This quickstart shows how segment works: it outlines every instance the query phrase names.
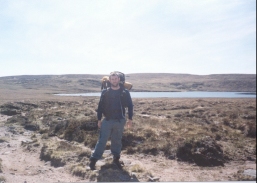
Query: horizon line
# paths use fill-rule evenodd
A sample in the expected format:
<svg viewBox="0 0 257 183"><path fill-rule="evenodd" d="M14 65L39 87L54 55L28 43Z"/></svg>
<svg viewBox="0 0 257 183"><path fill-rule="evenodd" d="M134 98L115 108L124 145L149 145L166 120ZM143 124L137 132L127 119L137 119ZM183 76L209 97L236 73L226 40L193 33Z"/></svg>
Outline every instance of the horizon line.
<svg viewBox="0 0 257 183"><path fill-rule="evenodd" d="M222 73L216 74L218 73L206 74L198 74L182 73L172 73L162 72L164 73L160 72L143 72L141 73L124 73L125 75L138 74L168 74L185 75L197 75L201 76L214 75L256 75L256 73ZM93 73L89 74L86 73L82 74L28 74L14 75L10 75L0 76L0 78L5 77L13 77L30 76L56 76L73 75L109 75L107 74L98 74L100 73L91 74Z"/></svg>

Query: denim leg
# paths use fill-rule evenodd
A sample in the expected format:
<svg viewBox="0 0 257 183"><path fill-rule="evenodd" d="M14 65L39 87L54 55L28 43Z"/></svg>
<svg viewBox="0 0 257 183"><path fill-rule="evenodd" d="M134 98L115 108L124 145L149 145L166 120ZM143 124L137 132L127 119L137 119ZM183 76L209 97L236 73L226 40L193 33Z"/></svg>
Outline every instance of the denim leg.
<svg viewBox="0 0 257 183"><path fill-rule="evenodd" d="M112 126L111 121L107 121L105 118L102 122L101 129L100 127L100 132L97 144L96 143L95 149L92 155L91 156L91 160L92 158L98 160L102 157L102 156L106 146L107 141L110 136L112 130Z"/></svg>
<svg viewBox="0 0 257 183"><path fill-rule="evenodd" d="M116 120L114 123L111 136L111 151L112 153L114 158L119 157L120 157L121 150L122 146L122 137L124 129L124 128L126 121L125 119L120 119L122 120Z"/></svg>

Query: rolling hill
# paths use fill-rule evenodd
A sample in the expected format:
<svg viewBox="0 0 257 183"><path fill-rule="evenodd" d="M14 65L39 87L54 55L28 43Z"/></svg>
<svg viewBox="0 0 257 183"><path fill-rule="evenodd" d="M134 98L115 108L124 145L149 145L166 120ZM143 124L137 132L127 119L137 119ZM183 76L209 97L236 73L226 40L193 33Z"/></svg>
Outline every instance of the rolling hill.
<svg viewBox="0 0 257 183"><path fill-rule="evenodd" d="M131 91L222 91L245 92L256 92L256 74L227 74L205 75L178 74L160 73L139 73L137 74L126 74L126 81L130 82L134 85ZM43 91L47 93L72 93L93 92L97 92L101 90L101 79L104 75L81 74L79 75L30 75L16 76L0 77L0 88L7 90L30 90Z"/></svg>

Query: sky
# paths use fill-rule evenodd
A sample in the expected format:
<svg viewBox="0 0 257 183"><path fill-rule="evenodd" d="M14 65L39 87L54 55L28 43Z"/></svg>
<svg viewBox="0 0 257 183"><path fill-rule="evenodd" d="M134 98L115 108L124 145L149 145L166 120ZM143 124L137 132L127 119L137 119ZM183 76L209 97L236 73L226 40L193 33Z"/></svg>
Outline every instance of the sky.
<svg viewBox="0 0 257 183"><path fill-rule="evenodd" d="M53 0L0 0L0 76L29 75L92 74L108 74L112 71L120 71L126 74L137 73L177 73L203 75L216 74L256 74L256 0Z"/></svg>

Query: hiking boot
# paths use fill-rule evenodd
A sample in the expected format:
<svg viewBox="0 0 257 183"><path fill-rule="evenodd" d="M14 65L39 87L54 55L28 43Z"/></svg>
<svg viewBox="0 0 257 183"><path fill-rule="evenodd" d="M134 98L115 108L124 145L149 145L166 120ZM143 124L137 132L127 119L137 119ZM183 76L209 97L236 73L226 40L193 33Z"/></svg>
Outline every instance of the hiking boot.
<svg viewBox="0 0 257 183"><path fill-rule="evenodd" d="M121 158L119 157L117 157L113 159L113 164L118 165L116 166L120 169L122 169L122 168L124 165L123 161L118 160Z"/></svg>
<svg viewBox="0 0 257 183"><path fill-rule="evenodd" d="M92 158L91 160L90 158L90 161L89 166L91 170L96 170L95 165L97 161L97 160Z"/></svg>

